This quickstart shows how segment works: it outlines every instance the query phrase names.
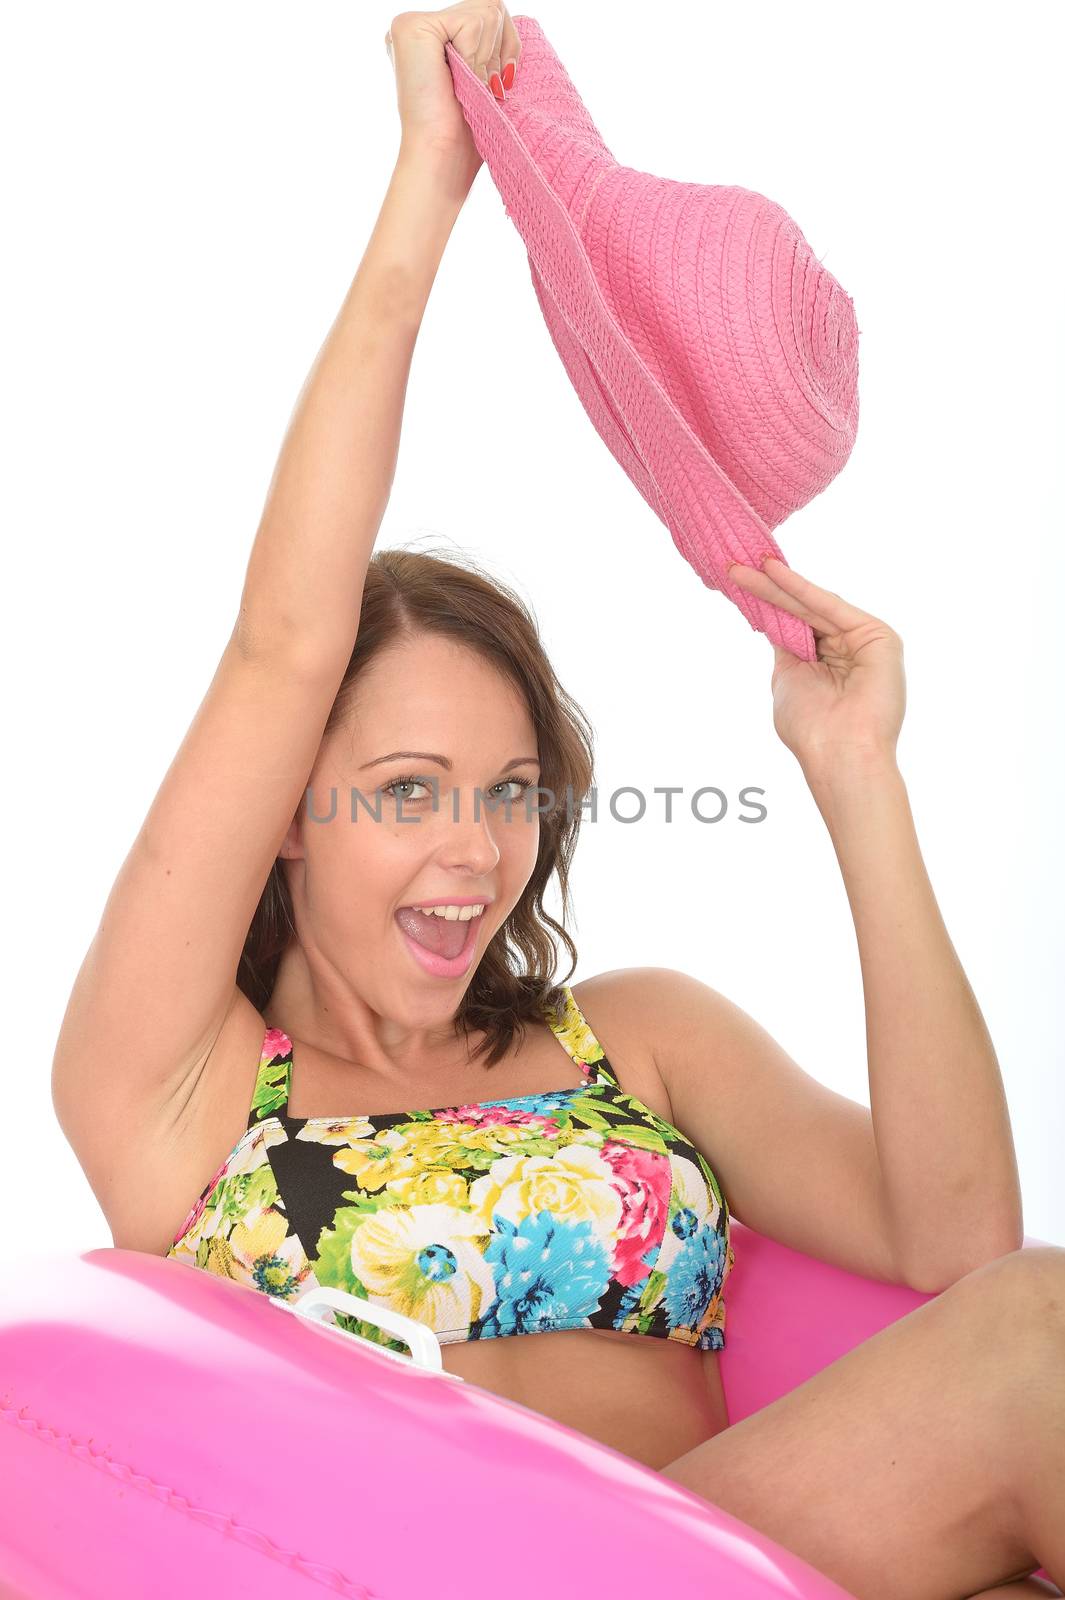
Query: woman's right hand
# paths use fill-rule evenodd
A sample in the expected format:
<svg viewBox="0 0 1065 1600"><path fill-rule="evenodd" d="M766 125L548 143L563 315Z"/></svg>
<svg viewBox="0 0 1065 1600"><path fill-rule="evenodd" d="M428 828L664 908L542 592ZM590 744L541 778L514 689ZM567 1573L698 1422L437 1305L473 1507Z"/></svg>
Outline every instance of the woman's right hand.
<svg viewBox="0 0 1065 1600"><path fill-rule="evenodd" d="M501 0L462 0L440 11L406 12L396 15L384 40L394 65L402 131L401 142L404 151L427 151L453 164L466 194L482 162L455 92L444 44L449 42L487 86L509 61L519 62L522 46L515 25Z"/></svg>

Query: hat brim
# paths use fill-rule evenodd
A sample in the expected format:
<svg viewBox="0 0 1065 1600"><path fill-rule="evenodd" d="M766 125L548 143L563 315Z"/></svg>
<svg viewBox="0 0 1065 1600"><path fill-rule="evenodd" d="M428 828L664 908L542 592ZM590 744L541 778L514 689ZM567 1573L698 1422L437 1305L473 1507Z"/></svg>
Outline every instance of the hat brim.
<svg viewBox="0 0 1065 1600"><path fill-rule="evenodd" d="M666 524L676 547L708 587L721 591L737 606L754 629L804 661L817 660L813 632L800 618L741 589L729 580L727 568L734 560L757 568L768 555L788 563L766 524L713 459L648 367L606 303L581 240L567 212L499 102L450 44L446 47L457 94L478 149L526 246L534 288L551 337L580 401L598 433L655 514Z"/></svg>

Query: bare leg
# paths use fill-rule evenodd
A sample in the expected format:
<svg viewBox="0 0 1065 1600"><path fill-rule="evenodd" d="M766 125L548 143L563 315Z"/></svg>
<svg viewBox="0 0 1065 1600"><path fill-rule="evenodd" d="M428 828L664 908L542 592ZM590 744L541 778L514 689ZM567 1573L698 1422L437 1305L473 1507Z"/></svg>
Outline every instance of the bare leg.
<svg viewBox="0 0 1065 1600"><path fill-rule="evenodd" d="M989 1263L864 1342L792 1391L659 1470L794 1551L861 1600L962 1600L1031 1574L1041 1565L1060 1582L1065 1574L1065 1391L1060 1376L1065 1345L1065 1248L1042 1246L1022 1249Z"/></svg>

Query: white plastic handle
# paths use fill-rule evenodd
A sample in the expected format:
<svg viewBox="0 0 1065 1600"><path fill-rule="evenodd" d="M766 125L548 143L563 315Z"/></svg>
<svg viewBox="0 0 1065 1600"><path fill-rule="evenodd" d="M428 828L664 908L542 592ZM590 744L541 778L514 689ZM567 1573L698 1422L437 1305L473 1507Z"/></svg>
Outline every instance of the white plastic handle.
<svg viewBox="0 0 1065 1600"><path fill-rule="evenodd" d="M405 1364L464 1381L458 1374L448 1372L443 1366L440 1345L434 1333L422 1324L392 1309L333 1287L315 1286L292 1303L270 1295L270 1303L315 1321L325 1322L329 1311L338 1311L381 1327L406 1343L412 1352L409 1357L344 1328L336 1327L337 1331Z"/></svg>

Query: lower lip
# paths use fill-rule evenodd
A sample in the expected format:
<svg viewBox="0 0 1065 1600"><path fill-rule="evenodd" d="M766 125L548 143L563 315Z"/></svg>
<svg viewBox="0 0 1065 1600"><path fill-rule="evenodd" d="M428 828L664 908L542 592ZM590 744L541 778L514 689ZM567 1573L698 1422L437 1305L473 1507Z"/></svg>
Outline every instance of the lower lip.
<svg viewBox="0 0 1065 1600"><path fill-rule="evenodd" d="M458 955L450 959L426 949L410 937L397 921L396 925L408 948L424 970L435 976L454 979L463 976L471 965L477 940L478 927L484 916L484 912L469 920L466 942Z"/></svg>

